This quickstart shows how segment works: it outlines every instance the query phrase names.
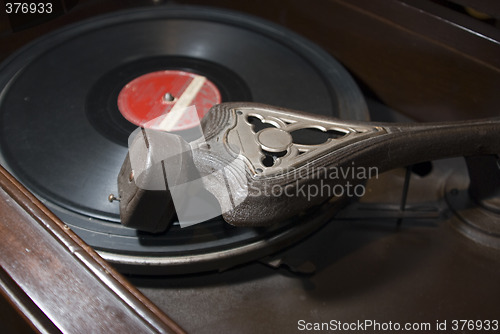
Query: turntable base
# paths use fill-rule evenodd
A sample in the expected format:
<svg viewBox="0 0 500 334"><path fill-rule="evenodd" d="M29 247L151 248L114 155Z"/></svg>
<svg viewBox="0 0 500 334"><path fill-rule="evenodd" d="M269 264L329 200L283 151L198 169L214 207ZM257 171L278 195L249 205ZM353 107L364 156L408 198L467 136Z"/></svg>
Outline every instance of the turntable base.
<svg viewBox="0 0 500 334"><path fill-rule="evenodd" d="M337 320L345 323L368 319L383 323L394 322L436 326L436 321L447 321L450 327L452 319L498 319L498 304L500 273L500 251L479 243L458 231L455 226L459 218L453 215L444 197L450 173L467 178L467 169L463 157L432 162L431 169L418 174L412 173L405 212L401 213L399 209L406 170L400 169L381 174L378 180L370 180L367 185L367 194L359 204L351 205L338 213L335 219L301 243L270 258L219 273L159 278L130 276L131 281L144 293L190 332L218 333L231 331L244 333L267 332L299 332L299 320L310 323ZM368 100L374 120L404 120L401 116ZM397 220L403 216L400 227ZM281 264L278 268L269 264Z"/></svg>

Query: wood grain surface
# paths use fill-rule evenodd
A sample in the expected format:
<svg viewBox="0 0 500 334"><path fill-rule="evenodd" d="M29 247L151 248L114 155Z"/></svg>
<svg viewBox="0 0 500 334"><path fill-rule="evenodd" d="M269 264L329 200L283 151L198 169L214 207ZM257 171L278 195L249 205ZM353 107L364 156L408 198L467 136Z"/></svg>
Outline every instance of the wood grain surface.
<svg viewBox="0 0 500 334"><path fill-rule="evenodd" d="M35 330L42 332L85 333L183 333L182 329L178 326L118 273L91 248L87 245L9 174L0 166L0 255L0 292Z"/></svg>

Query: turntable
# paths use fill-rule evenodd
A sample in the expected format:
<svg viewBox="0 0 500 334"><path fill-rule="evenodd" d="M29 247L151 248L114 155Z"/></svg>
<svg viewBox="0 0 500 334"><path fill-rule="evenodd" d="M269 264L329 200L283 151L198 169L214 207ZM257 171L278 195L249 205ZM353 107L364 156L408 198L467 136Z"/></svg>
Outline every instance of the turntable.
<svg viewBox="0 0 500 334"><path fill-rule="evenodd" d="M120 204L109 200L109 194L119 194L117 179L128 150L129 135L137 128L188 96L194 82L200 83L187 103L196 105L198 117L203 118L214 104L243 101L302 111L323 119L331 117L352 121L410 122L418 107L408 107L406 116L381 103L366 86L363 92L357 86L365 75L371 90L374 80L355 60L345 60L341 48L331 51L362 79L358 84L341 64L320 47L284 27L250 15L224 9L166 4L114 12L78 22L44 35L10 55L0 66L0 163L67 226L183 328L189 331L274 332L301 330L317 324L349 324L367 320L380 324L395 323L437 327L440 323L463 319L498 324L500 225L498 210L500 179L497 152L486 147L498 147L497 135L473 122L466 121L477 133L459 138L463 141L447 151L463 152L465 145L488 131L491 135L471 148L483 156L426 162L380 174L363 184L365 195L359 200L344 197L302 210L278 223L255 227L232 226L219 216L183 229L175 219L167 230L151 234L120 224ZM197 120L184 114L172 132L187 139L198 125ZM473 118L496 116L486 108ZM420 120L444 120L440 115L420 116ZM281 11L294 17L293 2ZM301 134L307 139L319 134L313 131ZM314 24L302 32L310 35ZM270 9L261 16L272 17ZM384 86L376 93L387 94Z"/></svg>

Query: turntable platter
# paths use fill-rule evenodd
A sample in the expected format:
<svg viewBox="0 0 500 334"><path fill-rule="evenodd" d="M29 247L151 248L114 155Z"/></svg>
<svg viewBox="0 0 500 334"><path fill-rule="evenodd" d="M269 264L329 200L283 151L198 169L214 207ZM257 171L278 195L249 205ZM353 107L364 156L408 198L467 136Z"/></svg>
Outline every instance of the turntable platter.
<svg viewBox="0 0 500 334"><path fill-rule="evenodd" d="M166 234L158 235L143 234L119 225L118 205L107 201L108 194L116 192L116 178L127 151L127 137L137 127L124 117L118 107L118 97L123 88L136 78L159 71L180 71L206 77L220 93L220 101L253 101L321 114L353 119L367 119L367 109L360 91L341 65L316 46L284 28L238 13L202 8L165 6L161 8L127 11L104 16L70 26L35 41L6 60L0 68L0 162L91 246L101 250L105 258L132 268L138 264L147 264L150 260L162 267L181 262L179 272L194 271L184 261L186 256L216 254L258 241L285 238L284 247L299 238L299 232L291 239L289 230L281 227L267 230L235 229L227 226L219 219L187 229L175 227ZM207 257L200 261L211 262ZM311 224L311 231L318 226Z"/></svg>

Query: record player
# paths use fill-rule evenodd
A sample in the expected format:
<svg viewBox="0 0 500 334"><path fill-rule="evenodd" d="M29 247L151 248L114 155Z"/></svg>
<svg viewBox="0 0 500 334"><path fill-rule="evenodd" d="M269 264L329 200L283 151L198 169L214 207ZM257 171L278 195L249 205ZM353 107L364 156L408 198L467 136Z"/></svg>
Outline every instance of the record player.
<svg viewBox="0 0 500 334"><path fill-rule="evenodd" d="M398 330L394 324L416 330L435 331L456 325L491 331L498 325L500 264L500 166L497 153L486 150L500 141L494 132L474 146L474 152L487 154L427 161L391 170L363 182L364 196L355 199L343 196L300 211L275 224L263 226L231 226L220 215L186 228L173 218L168 229L152 233L120 224L120 205L113 194L120 194L117 179L128 150L130 133L150 120L157 105L174 109L198 81L200 85L187 103L196 105L197 117L208 119L213 105L235 102L249 103L253 113L245 118L256 134L263 130L249 120L256 111L272 112L261 105L279 106L287 116L270 127L284 129L299 118L290 110L299 110L318 120L336 119L385 127L379 124L466 120L456 146L444 153L458 152L487 130L471 119L495 117L499 69L495 7L480 3L476 8L490 14L483 18L466 4L401 2L348 4L343 1L320 2L304 7L293 1L258 8L216 0L208 7L198 7L195 2L168 3L144 2L141 7L116 10L114 1L101 6L91 0L76 3L66 2L44 23L8 16L12 33L2 37L8 42L0 72L0 163L22 184L5 193L31 203L24 210L59 222L53 229L69 229L82 239L77 246L91 253L89 261L112 277L112 283L97 274L101 286L111 284L113 292L125 287L122 305L146 311L135 312L155 331L221 332L286 332L316 329L361 331L360 322L370 330ZM184 113L172 132L190 140L198 122ZM48 327L33 327L65 331L71 328L71 315L59 322L39 306ZM297 140L307 142L327 132L323 126L316 126ZM273 154L270 165L262 164L263 172L285 158ZM15 51L18 36L23 36L27 45ZM259 210L245 217L247 222L258 221ZM40 36L28 44L37 31L28 25L40 24ZM233 110L247 115L244 103ZM126 282L115 270L126 276L139 291ZM431 36L423 20L436 29ZM438 144L426 142L428 153ZM472 34L456 26L473 28ZM366 129L352 131L366 135ZM68 310L78 307L68 302ZM23 287L22 281L10 285Z"/></svg>

